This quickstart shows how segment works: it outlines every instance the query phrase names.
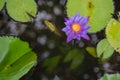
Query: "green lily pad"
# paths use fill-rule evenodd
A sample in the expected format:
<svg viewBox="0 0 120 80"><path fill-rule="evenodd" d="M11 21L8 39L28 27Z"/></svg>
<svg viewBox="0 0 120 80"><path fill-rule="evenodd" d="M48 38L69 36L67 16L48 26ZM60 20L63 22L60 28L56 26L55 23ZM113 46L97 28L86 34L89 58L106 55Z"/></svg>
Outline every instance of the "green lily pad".
<svg viewBox="0 0 120 80"><path fill-rule="evenodd" d="M107 39L112 47L118 52L120 53L120 22L116 21L115 19L111 19L108 25L107 26L106 31L106 35Z"/></svg>
<svg viewBox="0 0 120 80"><path fill-rule="evenodd" d="M29 47L28 43L20 40L19 38L13 37L0 37L0 80L18 80L24 75L35 65L36 61L36 57L37 57L35 53L33 52L32 51Z"/></svg>
<svg viewBox="0 0 120 80"><path fill-rule="evenodd" d="M97 46L97 55L99 58L102 57L102 59L107 59L108 58L113 54L114 50L111 46L107 40L108 39L104 39L100 41Z"/></svg>
<svg viewBox="0 0 120 80"><path fill-rule="evenodd" d="M92 27L90 28L89 32L96 32L101 30L105 27L112 16L111 14L112 14L114 10L113 1L114 0L74 0L76 1L72 0L68 0L67 3L66 7L67 6L66 10L67 8L67 15L70 17L72 14L73 16L77 14L75 13L79 13L83 16L90 16L89 20L89 24L88 25Z"/></svg>
<svg viewBox="0 0 120 80"><path fill-rule="evenodd" d="M32 20L31 17L35 17L37 12L37 6L34 0L7 0L6 5L7 11L10 17L17 21L24 22L28 22Z"/></svg>
<svg viewBox="0 0 120 80"><path fill-rule="evenodd" d="M104 76L99 80L120 80L120 74L104 74Z"/></svg>
<svg viewBox="0 0 120 80"><path fill-rule="evenodd" d="M5 3L5 0L0 0L0 12L3 7Z"/></svg>

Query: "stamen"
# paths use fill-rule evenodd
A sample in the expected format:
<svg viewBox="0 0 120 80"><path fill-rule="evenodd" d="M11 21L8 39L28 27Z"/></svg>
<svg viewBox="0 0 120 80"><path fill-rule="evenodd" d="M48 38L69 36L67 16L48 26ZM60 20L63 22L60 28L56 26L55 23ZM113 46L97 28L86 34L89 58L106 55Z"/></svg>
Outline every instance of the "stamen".
<svg viewBox="0 0 120 80"><path fill-rule="evenodd" d="M72 25L72 30L75 32L79 32L81 30L81 26L78 24L76 23Z"/></svg>

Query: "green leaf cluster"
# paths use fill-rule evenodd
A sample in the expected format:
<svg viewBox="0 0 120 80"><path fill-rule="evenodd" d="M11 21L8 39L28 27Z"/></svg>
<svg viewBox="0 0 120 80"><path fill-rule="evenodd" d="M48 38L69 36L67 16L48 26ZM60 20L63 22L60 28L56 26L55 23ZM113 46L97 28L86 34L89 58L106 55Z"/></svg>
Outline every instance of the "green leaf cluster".
<svg viewBox="0 0 120 80"><path fill-rule="evenodd" d="M14 37L10 37L4 36L6 37L0 37L0 80L18 80L24 75L35 65L37 56L36 55L29 47L28 43L20 40L19 38Z"/></svg>

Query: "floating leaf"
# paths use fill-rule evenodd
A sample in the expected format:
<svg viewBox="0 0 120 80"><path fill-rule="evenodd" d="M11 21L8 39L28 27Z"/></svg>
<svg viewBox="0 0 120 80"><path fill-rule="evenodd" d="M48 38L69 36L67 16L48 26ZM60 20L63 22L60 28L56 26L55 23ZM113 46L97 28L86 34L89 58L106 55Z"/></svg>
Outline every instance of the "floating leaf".
<svg viewBox="0 0 120 80"><path fill-rule="evenodd" d="M104 74L104 76L99 80L120 80L120 74Z"/></svg>
<svg viewBox="0 0 120 80"><path fill-rule="evenodd" d="M64 60L64 62L67 62L72 61L71 66L70 64L70 69L75 69L76 68L83 62L84 58L83 51L82 50L74 49L70 51L66 56Z"/></svg>
<svg viewBox="0 0 120 80"><path fill-rule="evenodd" d="M51 71L50 72L54 69L55 69L58 63L59 63L60 57L61 56L54 56L56 57L49 58L44 61L43 66L43 67L47 67L47 71Z"/></svg>
<svg viewBox="0 0 120 80"><path fill-rule="evenodd" d="M13 37L0 37L0 80L18 80L24 75L35 65L36 61L36 56L34 52L33 53L29 47L28 43L24 42L17 38Z"/></svg>
<svg viewBox="0 0 120 80"><path fill-rule="evenodd" d="M6 6L7 10L8 13L10 17L17 21L23 22L27 22L31 21L31 16L34 17L36 16L37 10L37 6L34 0L7 0Z"/></svg>
<svg viewBox="0 0 120 80"><path fill-rule="evenodd" d="M113 54L114 50L111 46L107 40L108 39L104 39L100 41L97 46L97 56L100 58L102 55L102 59L107 59L108 58Z"/></svg>
<svg viewBox="0 0 120 80"><path fill-rule="evenodd" d="M5 0L0 0L0 12L3 7L5 3Z"/></svg>
<svg viewBox="0 0 120 80"><path fill-rule="evenodd" d="M106 31L106 35L107 39L112 47L118 52L120 53L120 22L116 21L115 19L111 19L108 25L107 26Z"/></svg>
<svg viewBox="0 0 120 80"><path fill-rule="evenodd" d="M93 47L87 47L86 49L89 54L96 58L97 56L96 49Z"/></svg>
<svg viewBox="0 0 120 80"><path fill-rule="evenodd" d="M89 21L89 26L91 26L90 30L88 31L91 32L95 32L99 31L105 27L107 23L110 19L112 17L111 13L112 14L114 10L113 1L114 0L74 0L76 1L72 0L68 0L66 7L67 5L67 14L68 16L72 15L76 15L76 13L79 13L83 16L90 16Z"/></svg>

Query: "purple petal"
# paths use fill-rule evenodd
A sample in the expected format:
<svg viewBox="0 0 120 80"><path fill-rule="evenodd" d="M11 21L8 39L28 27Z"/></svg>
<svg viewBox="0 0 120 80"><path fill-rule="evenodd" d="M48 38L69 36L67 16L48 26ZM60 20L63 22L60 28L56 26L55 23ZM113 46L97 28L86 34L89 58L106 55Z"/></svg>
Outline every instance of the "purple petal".
<svg viewBox="0 0 120 80"><path fill-rule="evenodd" d="M66 43L67 42L68 43L73 39L74 35L73 33L72 33L68 35Z"/></svg>
<svg viewBox="0 0 120 80"><path fill-rule="evenodd" d="M80 13L77 13L75 17L80 17Z"/></svg>
<svg viewBox="0 0 120 80"><path fill-rule="evenodd" d="M86 34L87 35L82 35L83 38L87 40L90 40L89 36Z"/></svg>
<svg viewBox="0 0 120 80"><path fill-rule="evenodd" d="M67 37L71 32L69 29L66 33Z"/></svg>
<svg viewBox="0 0 120 80"><path fill-rule="evenodd" d="M80 32L77 36L77 37L81 37L81 36Z"/></svg>
<svg viewBox="0 0 120 80"><path fill-rule="evenodd" d="M81 36L83 36L87 34L86 30L85 32L84 30L81 34Z"/></svg>
<svg viewBox="0 0 120 80"><path fill-rule="evenodd" d="M65 18L65 23L64 21L65 25L69 25L69 26L73 23L74 19L74 16L71 16L69 19Z"/></svg>
<svg viewBox="0 0 120 80"><path fill-rule="evenodd" d="M75 22L77 22L78 23L82 17L80 16L81 17L76 17L74 21Z"/></svg>
<svg viewBox="0 0 120 80"><path fill-rule="evenodd" d="M68 31L68 28L66 27L61 30L65 32Z"/></svg>
<svg viewBox="0 0 120 80"><path fill-rule="evenodd" d="M69 20L67 19L69 18L64 18L65 21Z"/></svg>
<svg viewBox="0 0 120 80"><path fill-rule="evenodd" d="M87 21L89 20L90 16L88 16L86 17Z"/></svg>
<svg viewBox="0 0 120 80"><path fill-rule="evenodd" d="M79 22L81 25L84 21L84 18L82 17Z"/></svg>
<svg viewBox="0 0 120 80"><path fill-rule="evenodd" d="M69 20L73 21L74 20L74 16L71 16Z"/></svg>
<svg viewBox="0 0 120 80"><path fill-rule="evenodd" d="M85 30L87 30L92 27L89 26L85 26L84 29Z"/></svg>
<svg viewBox="0 0 120 80"><path fill-rule="evenodd" d="M87 16L86 18L88 22L90 18L90 17L91 16Z"/></svg>
<svg viewBox="0 0 120 80"><path fill-rule="evenodd" d="M66 24L64 25L69 25L70 24L68 20L67 22L63 22Z"/></svg>
<svg viewBox="0 0 120 80"><path fill-rule="evenodd" d="M76 39L80 41L81 39L81 37L77 36Z"/></svg>
<svg viewBox="0 0 120 80"><path fill-rule="evenodd" d="M69 28L67 29L69 30L72 28L70 27L71 25L65 27Z"/></svg>
<svg viewBox="0 0 120 80"><path fill-rule="evenodd" d="M81 34L76 34L73 39L75 39L80 40L81 38Z"/></svg>
<svg viewBox="0 0 120 80"><path fill-rule="evenodd" d="M73 24L74 20L69 20L69 25Z"/></svg>
<svg viewBox="0 0 120 80"><path fill-rule="evenodd" d="M88 21L89 17L88 17L84 18L84 19L82 23L84 25L88 24Z"/></svg>
<svg viewBox="0 0 120 80"><path fill-rule="evenodd" d="M86 21L85 19L82 23L83 26L87 25L88 23L87 19Z"/></svg>

